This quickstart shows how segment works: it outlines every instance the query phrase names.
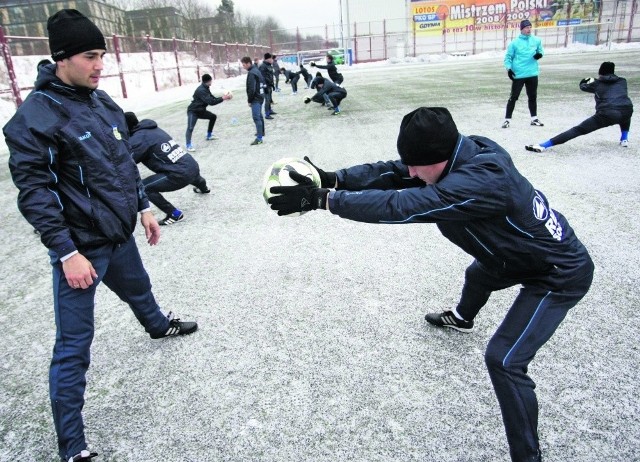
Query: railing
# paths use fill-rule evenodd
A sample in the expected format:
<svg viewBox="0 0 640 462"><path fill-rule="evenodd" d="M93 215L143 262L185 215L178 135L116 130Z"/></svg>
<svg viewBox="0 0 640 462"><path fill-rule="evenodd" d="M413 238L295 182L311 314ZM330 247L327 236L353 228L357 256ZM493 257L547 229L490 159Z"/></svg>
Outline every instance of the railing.
<svg viewBox="0 0 640 462"><path fill-rule="evenodd" d="M544 48L565 48L577 43L597 45L640 41L640 26L638 18L638 0L616 0L618 4L626 7L598 9L596 14L585 17L571 17L571 2L565 4L569 13L564 19L545 19L517 14L497 14L472 20L451 19L447 14L438 15L435 21L417 22L422 18L409 17L345 24L341 27L336 25L271 31L270 47L277 55L294 55L317 49L353 49L353 63L358 63L441 53L463 55L502 50L520 33L519 22L523 17L532 17L533 33L542 39Z"/></svg>
<svg viewBox="0 0 640 462"><path fill-rule="evenodd" d="M268 46L233 43L216 44L211 42L201 42L196 40L160 39L148 36L142 37L121 36L115 34L106 38L108 52L104 60L104 70L101 76L106 81L100 86L112 94L121 93L123 98L128 98L127 85L134 83L139 84L141 79L148 79L148 84L153 85L156 92L169 88L200 81L201 74L210 73L216 80L239 75L243 71L240 60L244 56L257 57L269 50ZM22 93L33 89L33 82L36 77L36 62L49 57L48 38L41 37L6 36L0 25L0 48L6 72L0 72L0 97L10 94L17 107L23 102ZM20 57L20 64L17 68L13 56Z"/></svg>

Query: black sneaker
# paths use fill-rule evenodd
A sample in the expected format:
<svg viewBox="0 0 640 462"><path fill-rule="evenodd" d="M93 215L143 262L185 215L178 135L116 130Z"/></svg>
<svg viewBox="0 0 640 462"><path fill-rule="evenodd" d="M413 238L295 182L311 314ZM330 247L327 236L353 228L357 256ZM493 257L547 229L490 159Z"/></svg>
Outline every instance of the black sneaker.
<svg viewBox="0 0 640 462"><path fill-rule="evenodd" d="M440 327L447 327L455 329L462 332L470 332L473 330L474 322L461 320L456 317L451 310L438 313L428 313L425 317L426 321L431 324Z"/></svg>
<svg viewBox="0 0 640 462"><path fill-rule="evenodd" d="M199 328L196 322L180 321L180 318L175 318L171 311L167 316L169 320L169 327L165 333L158 335L150 335L152 339L158 339L168 337L188 335L194 332Z"/></svg>
<svg viewBox="0 0 640 462"><path fill-rule="evenodd" d="M93 458L98 456L98 453L92 452L87 451L89 450L84 450L69 459L68 458L68 462L82 462L91 460Z"/></svg>
<svg viewBox="0 0 640 462"><path fill-rule="evenodd" d="M168 225L174 224L184 219L184 217L183 213L179 211L178 215L174 213L175 214L168 215L163 219L159 221L159 225L165 226Z"/></svg>
<svg viewBox="0 0 640 462"><path fill-rule="evenodd" d="M202 188L194 187L193 190L193 192L200 194L207 194L211 192L211 191L208 187Z"/></svg>

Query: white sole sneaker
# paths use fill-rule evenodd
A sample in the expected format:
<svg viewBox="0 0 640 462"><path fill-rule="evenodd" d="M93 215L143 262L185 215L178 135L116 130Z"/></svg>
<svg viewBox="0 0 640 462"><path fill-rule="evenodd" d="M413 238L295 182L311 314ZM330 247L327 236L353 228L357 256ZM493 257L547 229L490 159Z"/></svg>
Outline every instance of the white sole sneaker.
<svg viewBox="0 0 640 462"><path fill-rule="evenodd" d="M509 120L505 120L503 124L502 123L502 128L509 128L510 124Z"/></svg>
<svg viewBox="0 0 640 462"><path fill-rule="evenodd" d="M621 148L622 147L626 147L624 148L628 147L628 140L624 140L620 141L620 143Z"/></svg>
<svg viewBox="0 0 640 462"><path fill-rule="evenodd" d="M526 150L534 152L540 153L546 150L546 148L540 145L526 145L525 148Z"/></svg>

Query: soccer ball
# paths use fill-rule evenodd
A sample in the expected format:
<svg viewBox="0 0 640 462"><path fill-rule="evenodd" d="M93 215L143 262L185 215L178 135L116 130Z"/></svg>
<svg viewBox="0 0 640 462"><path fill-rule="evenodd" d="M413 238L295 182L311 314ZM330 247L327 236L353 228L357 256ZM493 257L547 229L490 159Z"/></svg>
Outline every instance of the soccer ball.
<svg viewBox="0 0 640 462"><path fill-rule="evenodd" d="M269 167L265 173L263 181L263 196L266 202L271 197L278 195L271 193L270 188L276 186L295 186L297 183L290 178L289 172L293 170L307 177L312 179L315 184L319 187L321 186L321 180L318 171L307 161L300 159L290 157L288 158L283 158L275 162ZM285 215L290 217L295 216L299 216L307 212L302 212Z"/></svg>

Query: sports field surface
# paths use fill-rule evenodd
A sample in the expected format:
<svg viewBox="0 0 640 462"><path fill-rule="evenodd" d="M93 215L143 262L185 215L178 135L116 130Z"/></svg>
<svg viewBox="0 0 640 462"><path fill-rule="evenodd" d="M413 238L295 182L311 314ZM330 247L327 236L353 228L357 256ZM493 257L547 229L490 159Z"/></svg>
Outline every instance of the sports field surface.
<svg viewBox="0 0 640 462"><path fill-rule="evenodd" d="M264 172L277 158L309 156L321 169L332 170L360 163L397 158L395 141L402 116L420 105L449 107L461 133L488 136L507 148L521 172L567 217L597 265L593 286L530 365L540 404L540 436L545 462L626 462L640 460L639 268L640 144L638 116L631 123L630 148L619 147L619 127L609 127L538 155L525 151L524 145L541 142L594 114L594 96L578 90L580 78L595 76L601 61L615 61L617 74L628 79L631 98L640 112L640 48L549 53L542 60L537 112L545 127L530 127L524 90L509 129L500 128L510 87L500 53L484 56L343 68L347 96L339 116L303 99L313 94L302 85L295 96L281 78L274 120L267 121L264 145L249 146L255 132L244 93L244 78L235 80L234 99L210 109L219 116L214 132L221 140L205 142L206 121L199 121L194 132L195 154L213 194L197 196L189 187L166 196L185 213L185 221L162 229L161 244L147 247L140 225L135 235L161 307L200 324L200 331L186 338L150 340L125 304L103 286L96 295L95 332L84 414L90 448L100 453L100 461L127 462L237 461L300 462L348 461L507 462L509 457L501 416L483 360L484 349L516 295L518 287L495 293L476 319L476 329L470 334L434 328L425 323L423 314L455 306L470 258L440 235L435 225L371 225L346 221L321 210L296 218L279 218L263 201L261 185ZM55 335L48 255L15 206L17 193L6 166L7 152L0 149L0 203L1 209L0 324L3 328L0 364L0 461L58 461L48 393L48 367ZM194 85L180 98L152 95L137 112L139 118L152 118L184 145L186 110ZM138 109L125 100L124 110Z"/></svg>

